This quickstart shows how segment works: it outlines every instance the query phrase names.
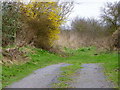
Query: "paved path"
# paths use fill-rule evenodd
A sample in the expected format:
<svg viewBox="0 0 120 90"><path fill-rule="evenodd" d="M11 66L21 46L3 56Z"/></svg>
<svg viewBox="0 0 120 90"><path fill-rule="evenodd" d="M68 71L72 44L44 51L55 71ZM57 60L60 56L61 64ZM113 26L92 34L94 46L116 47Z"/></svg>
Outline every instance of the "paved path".
<svg viewBox="0 0 120 90"><path fill-rule="evenodd" d="M50 84L54 83L54 82L57 78L59 76L60 70L59 71L60 67L62 67L67 66L71 64L67 64L61 63L59 64L51 65L41 69L39 69L35 71L30 75L24 78L18 82L16 82L6 88L47 88L51 87Z"/></svg>
<svg viewBox="0 0 120 90"><path fill-rule="evenodd" d="M83 68L79 71L81 72L78 72L76 76L72 78L74 78L74 80L71 85L71 87L78 88L111 88L114 86L109 82L107 81L105 76L103 72L100 64L96 64L93 63L89 64L83 64L82 66Z"/></svg>

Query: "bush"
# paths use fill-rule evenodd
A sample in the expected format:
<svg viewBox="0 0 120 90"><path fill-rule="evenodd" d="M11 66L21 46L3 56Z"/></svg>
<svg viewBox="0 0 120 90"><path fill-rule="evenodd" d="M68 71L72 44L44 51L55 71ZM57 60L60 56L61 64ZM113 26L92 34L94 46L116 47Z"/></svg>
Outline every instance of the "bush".
<svg viewBox="0 0 120 90"><path fill-rule="evenodd" d="M3 15L2 20L2 46L5 46L15 43L16 36L16 32L20 30L21 28L21 24L19 20L20 19L19 4L20 3L14 2L3 2L3 5L2 12L3 13L2 17Z"/></svg>
<svg viewBox="0 0 120 90"><path fill-rule="evenodd" d="M49 50L48 49L53 46L53 41L57 39L58 38L57 35L60 31L59 28L62 22L63 21L59 18L62 18L58 15L59 13L59 9L60 9L57 4L56 2L32 2L28 4L22 4L20 9L22 14L22 18L24 21L26 29L23 30L22 33L25 37L26 39L21 38L24 39L21 41L25 40L26 43L32 43L37 47L45 49ZM26 32L28 33L23 33Z"/></svg>

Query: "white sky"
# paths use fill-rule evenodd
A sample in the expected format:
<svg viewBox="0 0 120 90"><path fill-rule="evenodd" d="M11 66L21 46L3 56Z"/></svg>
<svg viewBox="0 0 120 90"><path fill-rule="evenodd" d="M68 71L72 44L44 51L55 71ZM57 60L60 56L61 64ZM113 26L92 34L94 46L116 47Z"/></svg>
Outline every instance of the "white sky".
<svg viewBox="0 0 120 90"><path fill-rule="evenodd" d="M107 2L111 2L120 1L120 0L62 0L60 1L66 2L73 1L77 3L78 3L80 4L75 4L74 8L69 17L68 18L67 23L64 25L70 25L71 21L76 17L82 17L89 18L87 17L91 18L90 17L97 19L99 19L99 18L101 11L101 7L104 7L104 4ZM48 0L38 0L41 1L50 1ZM30 0L22 0L27 2Z"/></svg>
<svg viewBox="0 0 120 90"><path fill-rule="evenodd" d="M107 2L111 2L120 1L120 0L73 0L76 2L81 4L75 4L74 8L68 19L68 20L67 24L70 25L70 23L74 18L78 16L79 17L83 17L87 18L90 17L94 18L99 19L99 18L101 11L101 7L104 7L104 4Z"/></svg>

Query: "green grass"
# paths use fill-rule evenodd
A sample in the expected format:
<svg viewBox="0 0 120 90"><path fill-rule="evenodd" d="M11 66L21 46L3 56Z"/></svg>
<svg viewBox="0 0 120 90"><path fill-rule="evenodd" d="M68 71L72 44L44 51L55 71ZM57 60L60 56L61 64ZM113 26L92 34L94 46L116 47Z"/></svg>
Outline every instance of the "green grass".
<svg viewBox="0 0 120 90"><path fill-rule="evenodd" d="M4 64L2 67L2 71L3 69L2 74L3 72L2 79L3 87L4 87L11 84L12 83L19 80L24 77L28 75L34 71L34 70L45 67L46 66L60 62L62 62L62 58L61 60L60 57L57 55L53 55L55 54L50 53L47 51L39 49L34 49L36 48L32 49L32 51L35 51L34 55L33 53L29 53L28 55L31 59L30 61L24 64L16 65L15 64L11 66L12 65L5 66Z"/></svg>
<svg viewBox="0 0 120 90"><path fill-rule="evenodd" d="M75 74L77 70L81 68L80 65L83 63L103 63L104 71L106 75L107 75L109 80L113 81L117 88L118 78L117 76L118 74L116 70L118 69L118 54L115 52L110 53L106 52L97 52L97 51L96 48L92 47L87 47L89 48L84 47L86 48L75 49L77 50L66 48L64 48L65 52L72 56L66 57L60 57L60 55L50 53L47 51L39 49L33 48L30 50L34 52L35 53L29 53L28 55L31 59L30 61L24 64L16 65L5 66L5 65L1 68L3 68L3 77L2 75L3 83L3 87L7 86L16 81L17 81L33 72L34 70L45 67L46 66L53 64L62 63L68 63L73 65L71 65L66 67L62 67L61 69L63 72L61 73L61 77L58 78L59 82L60 83L55 83L54 82L53 87L58 87L62 88L69 87L69 83L67 82L72 82L71 76ZM97 53L97 55L93 55L96 54ZM27 48L29 48L28 46ZM24 47L23 49L25 49Z"/></svg>
<svg viewBox="0 0 120 90"><path fill-rule="evenodd" d="M112 81L115 85L115 87L118 87L118 72L115 70L118 69L118 53L116 52L110 52L112 53L106 52L98 52L97 53L96 48L92 47L90 48L81 48L76 50L72 50L68 49L66 52L74 53L74 55L70 57L67 57L65 62L70 64L74 64L73 65L65 67L61 67L63 68L60 70L64 71L60 74L63 76L58 78L58 80L61 82L57 83L55 83L53 84L55 88L56 87L64 88L67 87L65 88L69 87L69 83L66 82L70 82L72 81L71 76L75 74L77 70L81 68L80 65L83 63L103 63L104 71L103 71L108 78L108 80ZM95 55L96 54L98 55Z"/></svg>
<svg viewBox="0 0 120 90"><path fill-rule="evenodd" d="M58 81L59 81L59 83L53 83L53 88L69 88L69 84L70 82L72 82L72 78L71 77L72 77L72 75L74 75L78 69L80 69L80 64L78 63L78 64L73 64L74 65L66 66L66 67L63 67L61 69L62 72L60 77L58 77ZM69 83L68 83L69 82Z"/></svg>

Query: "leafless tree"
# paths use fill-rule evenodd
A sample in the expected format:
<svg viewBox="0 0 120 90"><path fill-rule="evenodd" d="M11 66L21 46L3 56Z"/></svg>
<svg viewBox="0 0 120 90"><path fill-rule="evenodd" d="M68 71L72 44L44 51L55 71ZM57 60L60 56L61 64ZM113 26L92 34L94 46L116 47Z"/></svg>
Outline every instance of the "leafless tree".
<svg viewBox="0 0 120 90"><path fill-rule="evenodd" d="M110 3L112 2L107 2L105 7L103 9L102 7L102 12L101 17L103 21L109 28L109 30L111 30L113 32L118 29L118 28L120 25L120 20L119 19L120 15L118 7L120 8L119 3L118 2Z"/></svg>
<svg viewBox="0 0 120 90"><path fill-rule="evenodd" d="M74 7L74 1L68 2L60 2L60 0L58 1L58 5L59 5L61 9L59 15L61 16L61 20L65 19L69 16L72 11Z"/></svg>

